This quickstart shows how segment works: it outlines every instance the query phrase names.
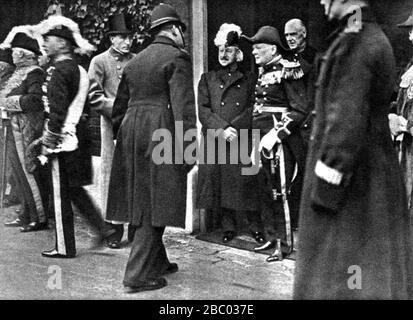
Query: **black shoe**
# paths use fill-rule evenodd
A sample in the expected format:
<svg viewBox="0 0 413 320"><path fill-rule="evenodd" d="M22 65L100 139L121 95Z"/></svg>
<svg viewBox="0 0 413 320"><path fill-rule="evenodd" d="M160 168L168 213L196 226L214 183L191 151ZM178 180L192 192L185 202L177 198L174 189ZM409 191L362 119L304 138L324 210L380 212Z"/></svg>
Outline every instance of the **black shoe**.
<svg viewBox="0 0 413 320"><path fill-rule="evenodd" d="M166 270L165 269L164 275L170 274L174 273L178 271L178 267L177 263L170 263Z"/></svg>
<svg viewBox="0 0 413 320"><path fill-rule="evenodd" d="M35 231L44 230L48 229L48 223L46 222L38 223L40 222L33 222L20 228L20 231L24 233L25 232L31 232Z"/></svg>
<svg viewBox="0 0 413 320"><path fill-rule="evenodd" d="M256 250L256 252L265 250L270 249L275 247L275 242L267 241L266 243L259 247L255 247L254 250L255 252Z"/></svg>
<svg viewBox="0 0 413 320"><path fill-rule="evenodd" d="M272 254L266 258L266 261L270 263L271 262L282 261L283 259L283 252L278 249L276 249L273 254Z"/></svg>
<svg viewBox="0 0 413 320"><path fill-rule="evenodd" d="M125 292L128 293L133 293L145 291L154 290L159 289L164 287L168 284L167 283L166 279L162 278L156 278L158 279L153 279L142 282L140 285L136 286L125 286Z"/></svg>
<svg viewBox="0 0 413 320"><path fill-rule="evenodd" d="M120 244L120 241L116 240L107 240L106 242L106 246L111 249L119 249L121 248Z"/></svg>
<svg viewBox="0 0 413 320"><path fill-rule="evenodd" d="M22 221L18 218L14 220L9 222L5 222L4 225L4 226L9 227L19 227L23 226L23 225Z"/></svg>
<svg viewBox="0 0 413 320"><path fill-rule="evenodd" d="M223 242L226 243L230 242L235 236L235 232L231 231L227 231L225 232L224 233L223 238Z"/></svg>
<svg viewBox="0 0 413 320"><path fill-rule="evenodd" d="M50 250L44 251L41 253L43 257L52 258L73 258L76 256L74 255L66 255L58 253L56 249L54 249Z"/></svg>
<svg viewBox="0 0 413 320"><path fill-rule="evenodd" d="M253 232L252 235L257 243L262 244L266 243L265 237L264 236L262 232L256 231L258 232Z"/></svg>
<svg viewBox="0 0 413 320"><path fill-rule="evenodd" d="M128 233L127 238L130 243L132 243L134 239L136 228L137 230L137 227L129 223L128 228Z"/></svg>

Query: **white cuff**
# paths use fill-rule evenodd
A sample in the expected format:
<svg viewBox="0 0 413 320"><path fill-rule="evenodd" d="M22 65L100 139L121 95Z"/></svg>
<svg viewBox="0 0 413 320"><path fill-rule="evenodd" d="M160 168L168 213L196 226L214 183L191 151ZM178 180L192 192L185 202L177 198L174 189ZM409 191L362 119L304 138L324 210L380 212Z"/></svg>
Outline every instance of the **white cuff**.
<svg viewBox="0 0 413 320"><path fill-rule="evenodd" d="M323 162L319 160L316 164L315 171L316 176L330 184L335 185L337 186L341 184L343 177L343 173L342 173L335 169L327 166Z"/></svg>

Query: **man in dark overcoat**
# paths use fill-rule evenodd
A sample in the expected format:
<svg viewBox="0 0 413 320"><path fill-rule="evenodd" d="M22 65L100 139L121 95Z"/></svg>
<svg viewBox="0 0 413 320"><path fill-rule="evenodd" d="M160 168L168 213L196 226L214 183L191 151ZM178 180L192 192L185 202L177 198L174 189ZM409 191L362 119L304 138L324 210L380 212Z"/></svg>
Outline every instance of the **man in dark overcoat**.
<svg viewBox="0 0 413 320"><path fill-rule="evenodd" d="M298 182L297 177L303 173L305 158L303 142L298 128L307 115L307 103L302 70L298 62L290 62L283 58L289 51L283 47L278 29L270 26L265 26L260 28L252 38L245 37L253 46L252 53L259 68L259 76L256 84L252 126L260 131L261 142L254 142L254 148L258 148L260 153L260 170L258 176L259 189L261 205L261 211L267 243L254 249L259 251L274 247L274 252L267 258L268 262L281 260L293 251L293 239L292 226L298 217L298 198L294 198L293 187ZM255 157L256 152L252 152Z"/></svg>
<svg viewBox="0 0 413 320"><path fill-rule="evenodd" d="M197 207L207 209L221 209L222 215L223 239L224 243L231 241L237 233L237 212L245 212L249 223L250 232L257 242L262 243L266 242L260 229L259 203L257 193L256 175L244 175L242 169L250 163L242 163L241 152L249 158L252 134L251 130L253 95L256 79L253 73L243 71L239 65L243 58L243 54L239 47L239 38L241 34L241 29L238 25L224 23L220 28L214 41L219 50L219 58L220 68L202 75L198 88L198 102L199 114L204 142L204 155L199 167L199 172L197 194ZM210 152L215 154L213 163L209 162ZM231 153L237 157L231 164ZM225 163L219 163L219 157L225 158ZM221 146L225 144L225 151Z"/></svg>
<svg viewBox="0 0 413 320"><path fill-rule="evenodd" d="M316 112L306 170L306 175L300 212L300 227L294 289L294 299L404 299L411 298L413 278L412 269L410 224L401 173L392 144L387 117L394 82L395 64L392 48L389 41L375 21L366 1L352 0L322 0L328 19L339 19L340 26L330 37L331 43L323 58L318 78L315 104Z"/></svg>
<svg viewBox="0 0 413 320"><path fill-rule="evenodd" d="M107 35L111 43L110 48L104 52L94 57L91 61L88 73L90 79L89 102L90 108L96 110L100 117L100 134L101 138L100 159L100 191L102 215L106 217L106 208L109 183L114 151L115 147L113 137L113 132L111 118L114 101L124 68L129 61L135 56L130 50L132 43L132 32L127 29L124 14L118 14L110 17L110 22L111 28ZM116 232L106 240L106 245L110 248L115 249L120 248L120 242L123 236L124 230L124 221L111 220L105 222ZM128 240L133 241L133 227L128 228Z"/></svg>
<svg viewBox="0 0 413 320"><path fill-rule="evenodd" d="M119 218L122 214L135 226L136 230L123 282L129 292L158 289L168 284L162 275L177 271L177 264L169 262L162 237L166 226L184 227L186 207L186 183L187 173L191 166L185 163L183 157L183 134L191 128L196 138L196 115L193 86L192 66L188 53L183 50L185 26L172 6L160 3L152 12L151 32L155 35L154 41L126 65L114 104L112 118L114 133L117 140L110 180L107 215L106 219ZM158 152L162 142L165 147L164 152Z"/></svg>

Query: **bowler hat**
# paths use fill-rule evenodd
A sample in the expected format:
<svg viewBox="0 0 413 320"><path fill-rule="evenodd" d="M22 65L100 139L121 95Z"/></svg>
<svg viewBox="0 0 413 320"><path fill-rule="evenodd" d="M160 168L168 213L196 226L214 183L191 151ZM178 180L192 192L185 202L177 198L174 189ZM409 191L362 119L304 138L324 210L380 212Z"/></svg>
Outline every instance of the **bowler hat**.
<svg viewBox="0 0 413 320"><path fill-rule="evenodd" d="M182 31L185 32L187 26L183 23L176 10L173 6L166 4L162 3L157 6L156 6L152 12L151 19L151 25L149 31L152 32L155 30L159 27L167 23L174 23L179 25L182 27Z"/></svg>
<svg viewBox="0 0 413 320"><path fill-rule="evenodd" d="M262 26L253 37L248 37L244 35L243 36L246 40L252 44L263 43L268 44L275 45L281 49L286 52L291 51L288 49L286 49L282 43L281 38L279 32L275 27L269 26Z"/></svg>
<svg viewBox="0 0 413 320"><path fill-rule="evenodd" d="M54 36L59 37L65 39L69 41L76 47L78 47L78 46L73 36L73 32L71 29L64 25L58 25L51 29L45 34L43 35L44 37L49 36Z"/></svg>
<svg viewBox="0 0 413 320"><path fill-rule="evenodd" d="M37 55L41 55L40 48L37 40L28 36L27 34L20 32L16 34L11 43L11 47L13 48L17 47L25 49L30 51L36 54Z"/></svg>
<svg viewBox="0 0 413 320"><path fill-rule="evenodd" d="M412 12L405 22L402 23L397 25L399 27L405 28L409 28L413 27L413 10Z"/></svg>
<svg viewBox="0 0 413 320"><path fill-rule="evenodd" d="M11 49L7 49L9 48L0 50L0 62L5 62L11 65L13 64L12 54Z"/></svg>
<svg viewBox="0 0 413 320"><path fill-rule="evenodd" d="M123 13L122 13L111 16L109 19L109 23L110 29L108 33L106 34L109 36L113 35L126 34L130 34L133 32L127 28L126 23L125 17Z"/></svg>

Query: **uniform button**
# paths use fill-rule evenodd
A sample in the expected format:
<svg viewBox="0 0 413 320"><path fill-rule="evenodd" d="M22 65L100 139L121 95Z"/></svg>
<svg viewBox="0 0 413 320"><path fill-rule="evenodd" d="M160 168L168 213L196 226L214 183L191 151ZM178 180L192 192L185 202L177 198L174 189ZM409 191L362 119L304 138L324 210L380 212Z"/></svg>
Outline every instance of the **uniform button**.
<svg viewBox="0 0 413 320"><path fill-rule="evenodd" d="M223 89L224 87L224 85L220 85L220 88Z"/></svg>
<svg viewBox="0 0 413 320"><path fill-rule="evenodd" d="M269 86L270 85L265 85L265 88L268 88Z"/></svg>
<svg viewBox="0 0 413 320"><path fill-rule="evenodd" d="M230 72L228 75L230 78L232 76Z"/></svg>
<svg viewBox="0 0 413 320"><path fill-rule="evenodd" d="M121 66L118 65L117 68L119 71L121 68Z"/></svg>
<svg viewBox="0 0 413 320"><path fill-rule="evenodd" d="M224 106L225 104L225 102L221 102L221 105Z"/></svg>
<svg viewBox="0 0 413 320"><path fill-rule="evenodd" d="M117 77L120 79L123 77L120 75Z"/></svg>
<svg viewBox="0 0 413 320"><path fill-rule="evenodd" d="M267 95L267 94L264 90L263 95Z"/></svg>
<svg viewBox="0 0 413 320"><path fill-rule="evenodd" d="M256 87L259 87L258 83L257 85L256 83Z"/></svg>
<svg viewBox="0 0 413 320"><path fill-rule="evenodd" d="M119 57L114 58L118 61L119 61Z"/></svg>
<svg viewBox="0 0 413 320"><path fill-rule="evenodd" d="M305 123L304 128L307 128L308 126L308 124L306 124Z"/></svg>
<svg viewBox="0 0 413 320"><path fill-rule="evenodd" d="M255 91L254 94L257 95L257 91Z"/></svg>
<svg viewBox="0 0 413 320"><path fill-rule="evenodd" d="M268 98L264 97L264 101L267 101L267 99Z"/></svg>
<svg viewBox="0 0 413 320"><path fill-rule="evenodd" d="M238 84L237 87L240 88L242 87Z"/></svg>
<svg viewBox="0 0 413 320"><path fill-rule="evenodd" d="M236 105L237 106L239 106L241 104L237 102Z"/></svg>

